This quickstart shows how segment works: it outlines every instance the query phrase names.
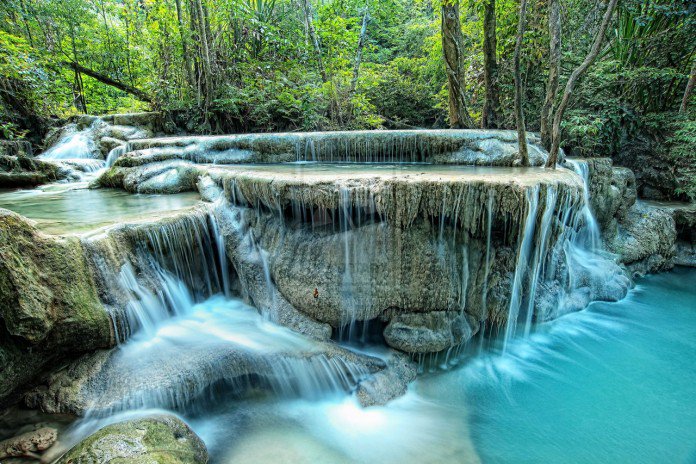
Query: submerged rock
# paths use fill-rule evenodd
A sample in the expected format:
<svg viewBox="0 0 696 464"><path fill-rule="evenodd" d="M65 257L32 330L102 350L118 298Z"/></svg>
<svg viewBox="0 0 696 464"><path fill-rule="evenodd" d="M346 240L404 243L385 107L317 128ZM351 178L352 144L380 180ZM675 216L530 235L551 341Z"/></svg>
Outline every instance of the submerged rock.
<svg viewBox="0 0 696 464"><path fill-rule="evenodd" d="M0 402L19 387L24 385L43 372L44 367L68 356L113 345L114 337L110 318L99 300L96 287L82 246L78 238L55 238L40 233L19 215L0 209L0 322Z"/></svg>
<svg viewBox="0 0 696 464"><path fill-rule="evenodd" d="M121 422L107 426L89 436L70 450L58 460L57 464L99 464L103 463L158 464L204 464L208 462L208 453L205 444L182 420L170 415L158 415Z"/></svg>

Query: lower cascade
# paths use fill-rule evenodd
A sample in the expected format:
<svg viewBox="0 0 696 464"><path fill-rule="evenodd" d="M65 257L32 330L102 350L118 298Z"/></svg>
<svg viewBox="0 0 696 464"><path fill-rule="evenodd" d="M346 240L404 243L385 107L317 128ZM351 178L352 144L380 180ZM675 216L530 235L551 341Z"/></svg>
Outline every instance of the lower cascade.
<svg viewBox="0 0 696 464"><path fill-rule="evenodd" d="M121 456L124 444L158 435L162 449L176 450L182 462L518 462L521 455L535 461L565 461L565 447L583 463L598 457L656 459L658 446L615 453L615 447L652 433L670 444L675 456L693 457L693 413L679 414L675 403L646 405L638 393L618 394L673 354L680 369L664 369L664 378L647 380L645 396L674 384L668 398L683 396L696 379L692 366L681 366L695 327L693 270L681 267L669 274L636 278L678 264L693 266L693 237L682 226L696 223L693 207L662 207L637 201L633 175L603 159L566 159L556 168L541 168L548 155L536 136L529 135L532 167L516 167L516 133L508 131L421 131L313 133L154 138L160 124L152 114L79 119L54 135L55 145L39 158L65 171L62 180L34 190L1 193L0 216L1 361L0 404L9 408L0 426L9 441L0 443L0 459L24 457L12 451L22 442L42 451L41 462L82 462L80 456ZM543 449L541 422L550 426L561 409L587 408L596 424L574 423L578 435L560 436L557 450L515 449L521 433ZM610 421L618 406L647 412L638 426ZM673 415L673 430L650 429L650 414ZM602 429L594 455L580 441ZM586 395L594 390L606 392L600 405L591 404ZM90 208L102 212L100 219L85 220Z"/></svg>

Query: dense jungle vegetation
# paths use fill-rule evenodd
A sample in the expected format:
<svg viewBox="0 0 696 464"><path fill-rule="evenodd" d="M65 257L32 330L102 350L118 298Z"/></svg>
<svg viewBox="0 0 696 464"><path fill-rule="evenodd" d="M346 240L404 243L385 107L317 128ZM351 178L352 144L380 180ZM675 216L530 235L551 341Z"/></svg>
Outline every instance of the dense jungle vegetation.
<svg viewBox="0 0 696 464"><path fill-rule="evenodd" d="M100 114L154 109L168 111L179 130L198 133L355 129L476 127L516 129L521 121L528 131L539 131L551 149L554 114L558 115L560 146L579 156L608 156L637 171L644 197L685 199L696 195L696 107L692 90L696 76L696 3L687 0L308 0L3 0L0 6L0 138L39 140L54 121L79 113ZM596 50L596 59L586 60Z"/></svg>

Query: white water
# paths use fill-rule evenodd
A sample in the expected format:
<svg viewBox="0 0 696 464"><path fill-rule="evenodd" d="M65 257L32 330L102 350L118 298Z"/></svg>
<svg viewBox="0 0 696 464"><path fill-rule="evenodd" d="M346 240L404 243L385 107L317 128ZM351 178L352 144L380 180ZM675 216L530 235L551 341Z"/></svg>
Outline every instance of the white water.
<svg viewBox="0 0 696 464"><path fill-rule="evenodd" d="M601 245L601 236L599 226L595 217L591 210L590 204L589 181L589 164L583 160L575 160L567 159L566 162L572 167L573 171L582 177L583 181L583 200L582 213L585 224L585 229L584 233L586 238L586 246L592 251L599 249Z"/></svg>
<svg viewBox="0 0 696 464"><path fill-rule="evenodd" d="M61 160L94 159L97 150L93 140L93 134L94 128L91 126L80 131L77 131L72 128L52 147L38 157L46 160Z"/></svg>

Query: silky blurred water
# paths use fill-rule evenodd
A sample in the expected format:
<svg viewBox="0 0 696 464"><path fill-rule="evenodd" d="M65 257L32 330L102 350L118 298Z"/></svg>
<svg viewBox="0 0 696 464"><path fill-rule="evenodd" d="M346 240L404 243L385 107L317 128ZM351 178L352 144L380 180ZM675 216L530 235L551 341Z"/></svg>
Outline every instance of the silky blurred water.
<svg viewBox="0 0 696 464"><path fill-rule="evenodd" d="M384 407L360 409L350 397L318 402L296 401L249 401L220 406L216 411L203 416L186 418L209 446L213 462L240 463L438 463L696 463L696 307L696 270L679 270L642 279L626 299L618 303L595 303L584 311L565 316L540 328L530 339L513 341L504 356L485 352L455 370L420 377L407 395Z"/></svg>
<svg viewBox="0 0 696 464"><path fill-rule="evenodd" d="M196 193L184 193L169 195L131 194L122 190L110 189L89 189L87 181L77 183L57 183L30 190L0 190L0 208L6 208L37 222L37 227L44 232L52 234L82 233L102 227L114 224L148 218L154 218L159 215L182 210L195 205L201 197Z"/></svg>
<svg viewBox="0 0 696 464"><path fill-rule="evenodd" d="M528 340L516 342L505 357L483 355L461 369L420 381L417 389L425 396L455 407L463 403L468 406L472 436L482 461L488 463L694 463L696 459L696 270L678 269L672 272L643 278L628 297L617 303L595 303L584 311L566 316L547 325Z"/></svg>

